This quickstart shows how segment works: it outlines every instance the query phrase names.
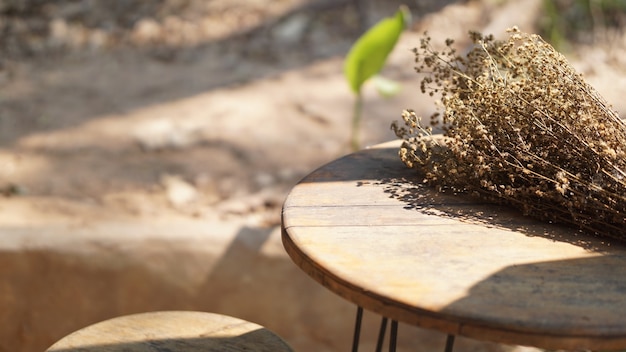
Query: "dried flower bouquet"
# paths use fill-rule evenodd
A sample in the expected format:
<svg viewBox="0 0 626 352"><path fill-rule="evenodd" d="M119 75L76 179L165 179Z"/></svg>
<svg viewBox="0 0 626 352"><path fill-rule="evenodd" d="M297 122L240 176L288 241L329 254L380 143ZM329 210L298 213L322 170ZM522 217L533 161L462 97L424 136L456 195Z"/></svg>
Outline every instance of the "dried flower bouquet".
<svg viewBox="0 0 626 352"><path fill-rule="evenodd" d="M592 232L626 240L626 125L611 107L573 68L562 55L537 35L524 33L515 28L508 30L508 40L497 41L492 37L470 32L474 46L465 56L457 54L450 39L446 40L446 50L435 51L426 35L415 50L416 72L426 74L421 82L421 93L440 96L442 112L432 115L430 124L441 124L444 138L433 138L429 127L411 109L403 112L403 123L394 122L392 128L403 143L399 152L400 158L407 166L420 168L427 182L443 190L475 194L488 200L502 202L521 208L525 214L549 220L570 223Z"/></svg>

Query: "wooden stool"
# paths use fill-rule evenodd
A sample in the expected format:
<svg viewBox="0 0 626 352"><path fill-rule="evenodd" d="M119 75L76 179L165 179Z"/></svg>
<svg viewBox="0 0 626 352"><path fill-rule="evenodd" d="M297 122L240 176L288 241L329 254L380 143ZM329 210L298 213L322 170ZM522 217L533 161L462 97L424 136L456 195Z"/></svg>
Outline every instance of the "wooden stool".
<svg viewBox="0 0 626 352"><path fill-rule="evenodd" d="M243 351L258 351L287 352L293 350L280 337L262 326L243 320L227 316L211 313L184 311L165 311L130 315L115 318L92 325L77 331L63 338L49 348L46 352L107 352L126 351L130 352L181 351L189 352L200 351L226 351L230 352Z"/></svg>

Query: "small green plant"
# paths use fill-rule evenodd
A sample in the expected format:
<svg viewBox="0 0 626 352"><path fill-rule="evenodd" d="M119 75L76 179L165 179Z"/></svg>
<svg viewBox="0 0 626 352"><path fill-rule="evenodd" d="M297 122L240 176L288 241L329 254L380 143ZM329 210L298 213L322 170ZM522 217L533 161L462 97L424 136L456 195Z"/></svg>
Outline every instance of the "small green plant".
<svg viewBox="0 0 626 352"><path fill-rule="evenodd" d="M394 16L382 20L362 35L352 46L346 58L344 66L344 73L351 89L355 95L355 101L353 111L351 145L353 150L359 149L360 145L358 134L362 112L362 87L365 82L380 71L384 65L389 54L395 46L401 33L410 21L410 10L405 6L401 6ZM378 84L379 90L383 95L391 95L398 86L387 80L379 80Z"/></svg>

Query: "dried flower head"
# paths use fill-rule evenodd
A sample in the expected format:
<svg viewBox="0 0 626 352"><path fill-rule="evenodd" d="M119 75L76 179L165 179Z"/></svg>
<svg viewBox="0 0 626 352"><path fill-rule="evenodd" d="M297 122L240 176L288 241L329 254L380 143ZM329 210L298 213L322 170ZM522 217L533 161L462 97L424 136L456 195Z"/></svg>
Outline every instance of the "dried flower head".
<svg viewBox="0 0 626 352"><path fill-rule="evenodd" d="M447 40L445 51L435 51L428 36L422 38L420 47L414 50L418 73L425 73L420 86L422 93L440 96L443 112L432 116L430 124L441 124L445 133L441 143L433 139L420 118L411 109L403 112L404 127L395 122L392 127L398 137L404 140L399 155L406 166L422 168L428 182L439 187L476 194L486 199L501 201L519 207L528 215L571 223L594 232L626 240L626 125L609 105L572 67L562 55L537 35L524 33L515 28L508 31L508 40L501 41L475 32L469 34L475 46L464 56L457 55L452 40Z"/></svg>

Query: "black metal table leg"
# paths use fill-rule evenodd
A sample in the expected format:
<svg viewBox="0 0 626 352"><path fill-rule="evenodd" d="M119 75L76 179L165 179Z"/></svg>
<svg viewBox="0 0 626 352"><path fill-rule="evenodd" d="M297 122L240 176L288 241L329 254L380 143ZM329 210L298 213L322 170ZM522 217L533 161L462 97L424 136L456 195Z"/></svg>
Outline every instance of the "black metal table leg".
<svg viewBox="0 0 626 352"><path fill-rule="evenodd" d="M353 339L352 352L358 352L359 342L360 337L361 325L363 313L363 308L359 306L358 305L357 310L355 325L354 335Z"/></svg>
<svg viewBox="0 0 626 352"><path fill-rule="evenodd" d="M452 352L453 350L454 343L455 339L455 335L448 335L446 340L445 351L446 352Z"/></svg>
<svg viewBox="0 0 626 352"><path fill-rule="evenodd" d="M361 306L357 306L357 310L353 340L352 348L352 352L358 352L360 339L360 335L363 316L363 309ZM390 329L389 352L396 352L397 344L398 322L392 319ZM389 318L383 317L381 321L381 326L380 326L378 339L376 347L376 352L381 352L384 341L388 319ZM451 334L447 336L444 352L453 352L455 337L456 336Z"/></svg>
<svg viewBox="0 0 626 352"><path fill-rule="evenodd" d="M383 346L387 323L388 319L384 316L381 321L381 325L380 327L378 339L376 348L375 352L382 352L382 348Z"/></svg>
<svg viewBox="0 0 626 352"><path fill-rule="evenodd" d="M389 352L395 352L396 350L397 333L398 327L398 322L392 319L391 324L390 333L390 337Z"/></svg>

